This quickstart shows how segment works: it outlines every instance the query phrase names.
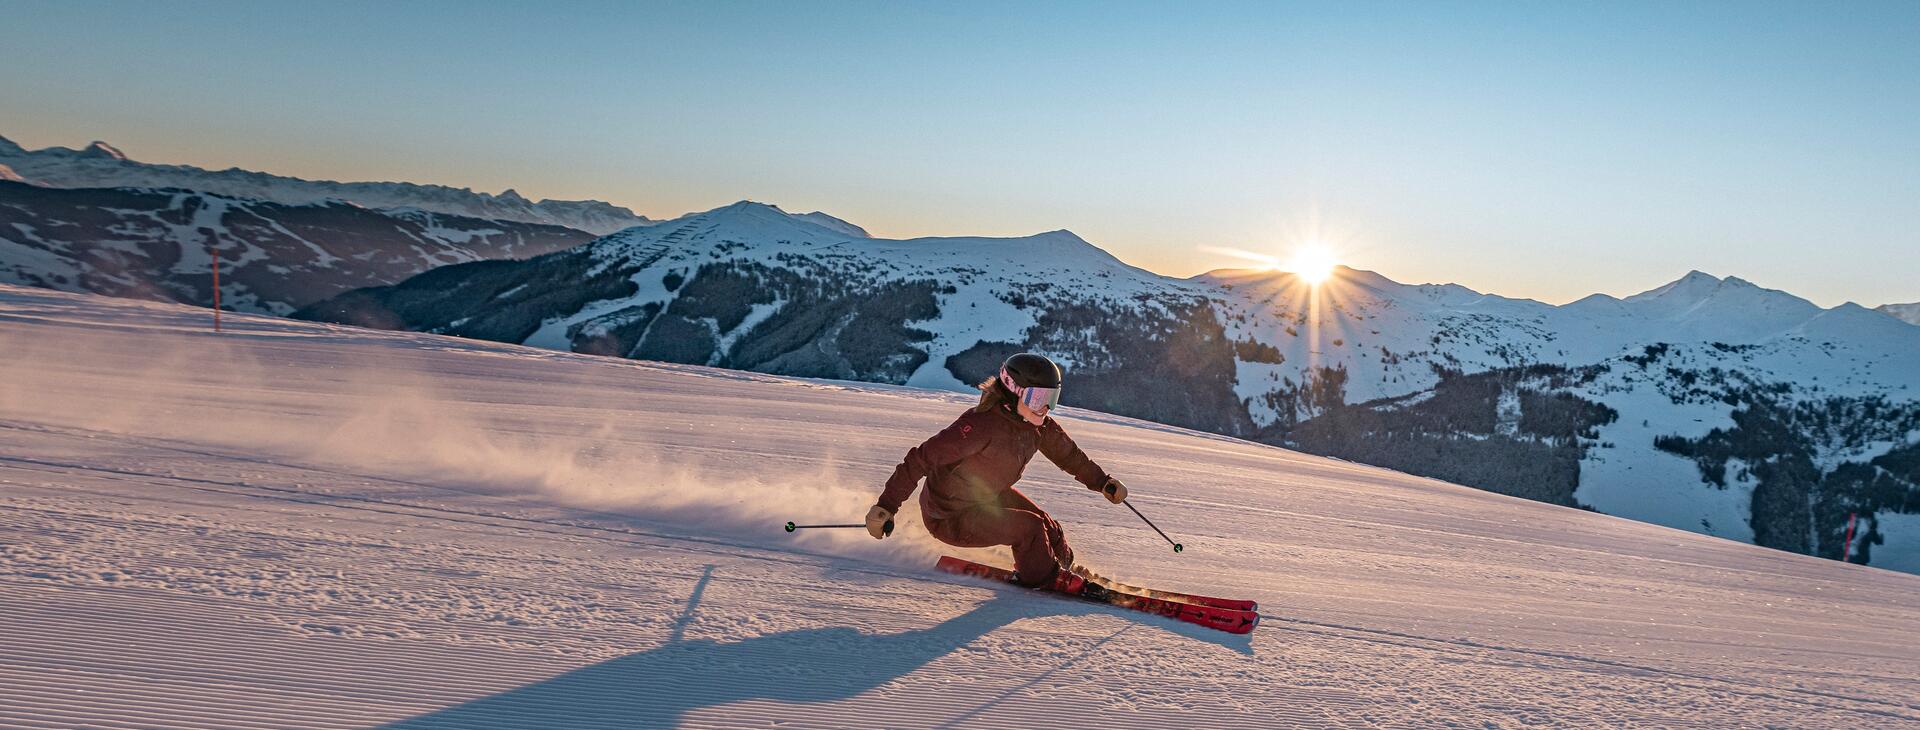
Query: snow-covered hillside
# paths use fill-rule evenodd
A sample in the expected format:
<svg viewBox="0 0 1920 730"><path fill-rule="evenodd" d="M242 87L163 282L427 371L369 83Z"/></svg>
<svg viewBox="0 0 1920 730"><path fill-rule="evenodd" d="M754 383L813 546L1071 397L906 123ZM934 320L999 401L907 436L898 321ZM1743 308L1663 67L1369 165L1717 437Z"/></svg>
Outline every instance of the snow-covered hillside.
<svg viewBox="0 0 1920 730"><path fill-rule="evenodd" d="M1067 231L1020 238L928 238L903 241L869 238L767 205L745 201L654 226L633 228L561 254L485 271L455 267L396 288L353 293L301 315L383 326L428 330L555 348L809 376L876 381L961 390L980 375L950 366L952 358L988 359L1030 329L1056 331L1086 347L1081 353L1052 348L1083 376L1075 397L1084 399L1101 390L1088 378L1102 359L1112 361L1120 344L1085 330L1110 325L1126 326L1145 339L1153 326L1184 326L1183 317L1204 306L1209 287L1162 277L1123 263ZM1178 425L1251 427L1225 380L1207 402L1178 414L1134 413ZM1228 359L1209 364L1231 378ZM1116 311L1134 318L1123 323L1103 316Z"/></svg>
<svg viewBox="0 0 1920 730"><path fill-rule="evenodd" d="M1258 599L1265 620L1249 638L939 575L928 567L939 550L912 519L888 542L844 533L784 534L782 520L855 521L902 453L966 406L960 394L601 358L468 340L237 315L227 335L206 332L204 310L0 286L0 725L12 727L1026 727L1059 723L1154 727L1675 726L1920 727L1920 577L1811 558L1164 426L1067 408L1065 422L1088 452L1133 485L1135 503L1189 547L1177 556L1139 521L1038 462L1025 489L1062 521L1082 558L1106 572L1156 585Z"/></svg>
<svg viewBox="0 0 1920 730"><path fill-rule="evenodd" d="M602 235L652 221L625 208L600 201L529 200L510 189L496 195L463 188L395 182L349 182L315 181L239 169L212 171L192 166L136 162L111 145L96 141L80 151L58 146L30 151L0 136L0 171L0 179L12 179L46 186L69 188L175 188L296 205L321 204L337 199L370 208L406 208L467 217L560 226Z"/></svg>
<svg viewBox="0 0 1920 730"><path fill-rule="evenodd" d="M1920 452L1920 431L1899 427L1920 409L1920 329L1852 304L1826 310L1788 293L1698 272L1624 300L1598 294L1561 307L1485 294L1455 285L1409 285L1347 267L1317 288L1286 272L1224 270L1181 281L1131 267L1065 230L1018 238L873 239L758 203L743 202L650 227L629 229L574 250L511 266L450 267L398 286L346 294L297 316L490 339L557 349L768 372L965 390L1013 352L1032 349L1055 356L1071 370L1070 405L1302 448L1566 505L1576 505L1796 551L1920 568L1920 474L1903 467L1909 451ZM1826 413L1789 424L1797 442L1773 444L1759 427L1717 435L1753 413ZM1729 484L1722 475L1735 451L1747 462L1792 460L1793 474L1732 467L1735 476L1771 482L1769 486ZM1856 516L1874 550L1848 552L1837 534ZM1847 476L1860 469L1885 471L1893 485ZM1581 372L1579 382L1529 367ZM1679 358L1653 364L1654 351Z"/></svg>
<svg viewBox="0 0 1920 730"><path fill-rule="evenodd" d="M1833 314L1791 294L1695 271L1671 283L1623 300L1599 294L1562 307L1484 294L1456 285L1404 285L1371 272L1341 267L1333 283L1314 289L1285 272L1221 270L1187 280L1170 279L1125 264L1066 230L1008 239L968 237L886 240L858 236L767 205L744 202L603 238L586 251L592 277L617 272L632 285L572 308L543 313L542 324L515 340L565 350L607 330L632 319L631 311L651 305L671 321L677 309L698 309L677 282L699 289L703 277L792 278L862 293L870 286L932 282L936 288L926 316L895 319L930 336L911 345L925 354L903 382L936 387L964 388L947 361L987 341L1054 347L1070 364L1097 369L1103 360L1121 359L1092 322L1040 322L1063 307L1088 307L1112 314L1177 319L1161 325L1216 330L1229 340L1231 384L1253 424L1263 426L1308 415L1294 397L1318 366L1346 370L1348 402L1412 393L1437 383L1436 368L1472 371L1542 362L1576 364L1595 362L1656 342L1749 344L1778 339L1850 343L1879 323ZM735 362L738 348L792 302L775 296L745 304L743 315L704 317L712 346L694 348L698 363L761 369ZM1881 363L1834 377L1892 386L1920 382L1920 368ZM1787 357L1778 376L1824 375L1836 365L1810 361L1798 372ZM644 327L613 354L650 352ZM1920 343L1917 334L1895 337L1894 351ZM1191 322L1198 304L1217 326ZM508 297L480 307L510 307L516 300ZM866 375L853 366L836 373L846 378Z"/></svg>
<svg viewBox="0 0 1920 730"><path fill-rule="evenodd" d="M1909 303L1907 304L1887 304L1875 309L1912 324L1920 325L1920 303Z"/></svg>
<svg viewBox="0 0 1920 730"><path fill-rule="evenodd" d="M283 314L350 289L394 283L442 265L495 259L531 257L591 241L591 234L558 226L478 219L419 210L374 210L342 202L292 205L181 190L159 189L62 189L0 181L0 283L26 284L63 290L202 304L212 303L212 255L220 254L222 306L248 312Z"/></svg>

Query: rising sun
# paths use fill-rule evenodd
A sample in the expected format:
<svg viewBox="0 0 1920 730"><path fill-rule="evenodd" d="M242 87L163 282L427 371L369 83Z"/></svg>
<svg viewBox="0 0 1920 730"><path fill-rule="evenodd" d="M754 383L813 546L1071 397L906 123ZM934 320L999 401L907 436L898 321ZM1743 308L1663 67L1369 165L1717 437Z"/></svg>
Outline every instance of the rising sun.
<svg viewBox="0 0 1920 730"><path fill-rule="evenodd" d="M1309 244L1297 250L1286 267L1302 280L1311 285L1317 286L1331 278L1339 262L1332 252L1325 245Z"/></svg>

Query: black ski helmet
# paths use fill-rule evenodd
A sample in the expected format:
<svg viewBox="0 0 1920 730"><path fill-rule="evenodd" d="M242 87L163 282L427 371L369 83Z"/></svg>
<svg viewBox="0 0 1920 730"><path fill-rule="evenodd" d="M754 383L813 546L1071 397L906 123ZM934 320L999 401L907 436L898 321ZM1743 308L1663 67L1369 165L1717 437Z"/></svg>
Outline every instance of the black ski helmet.
<svg viewBox="0 0 1920 730"><path fill-rule="evenodd" d="M1034 353L1019 353L1010 357L1003 363L1002 372L1010 376L1014 383L1021 388L1035 387L1048 388L1060 388L1063 380L1063 374L1059 366L1046 356Z"/></svg>

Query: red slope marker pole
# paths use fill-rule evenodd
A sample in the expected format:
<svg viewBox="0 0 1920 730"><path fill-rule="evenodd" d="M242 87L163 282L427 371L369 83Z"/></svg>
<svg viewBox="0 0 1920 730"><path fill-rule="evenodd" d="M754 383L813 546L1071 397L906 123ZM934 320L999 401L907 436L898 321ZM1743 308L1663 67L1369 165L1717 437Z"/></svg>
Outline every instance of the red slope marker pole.
<svg viewBox="0 0 1920 730"><path fill-rule="evenodd" d="M212 263L213 306L214 328L215 333L221 332L220 311L220 293L218 253L211 242L209 242L209 252Z"/></svg>
<svg viewBox="0 0 1920 730"><path fill-rule="evenodd" d="M1842 562L1848 562L1850 557L1850 547L1855 528L1857 513L1850 513L1843 550Z"/></svg>

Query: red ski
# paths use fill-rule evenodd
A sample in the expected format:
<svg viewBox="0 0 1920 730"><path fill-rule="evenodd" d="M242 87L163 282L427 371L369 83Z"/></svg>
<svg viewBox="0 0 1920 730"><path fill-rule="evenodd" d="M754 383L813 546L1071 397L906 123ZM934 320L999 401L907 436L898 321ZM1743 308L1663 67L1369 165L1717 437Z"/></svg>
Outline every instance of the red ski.
<svg viewBox="0 0 1920 730"><path fill-rule="evenodd" d="M1249 634L1259 623L1259 614L1254 611L1204 605L1118 591L1077 576L1068 576L1071 580L1067 586L1056 586L1050 591L1085 600L1163 616L1236 634ZM937 563L936 568L945 572L978 577L1001 582L1011 582L1012 571L944 555Z"/></svg>
<svg viewBox="0 0 1920 730"><path fill-rule="evenodd" d="M1257 601L1249 600L1219 598L1136 586L1100 576L1076 567L1076 573L1113 591L1216 608L1258 612Z"/></svg>
<svg viewBox="0 0 1920 730"><path fill-rule="evenodd" d="M1257 601L1220 598L1140 587L1107 578L1076 567L1076 574L1111 591L1208 607L1234 610L1258 612ZM959 573L964 572L949 565L947 561L977 566L988 573L968 573L1003 581L1010 581L1012 571L944 556L938 566L942 571Z"/></svg>

